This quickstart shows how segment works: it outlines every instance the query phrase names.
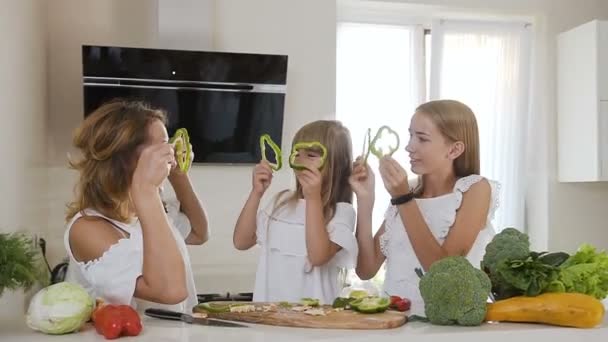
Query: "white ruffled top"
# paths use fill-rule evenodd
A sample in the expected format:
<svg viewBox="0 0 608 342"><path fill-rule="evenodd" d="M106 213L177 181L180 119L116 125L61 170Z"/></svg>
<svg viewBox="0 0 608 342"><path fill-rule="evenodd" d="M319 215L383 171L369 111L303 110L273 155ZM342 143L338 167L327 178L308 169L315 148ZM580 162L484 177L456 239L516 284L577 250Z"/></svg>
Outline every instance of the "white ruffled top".
<svg viewBox="0 0 608 342"><path fill-rule="evenodd" d="M385 214L385 232L380 238L381 251L386 257L386 270L384 288L387 294L410 298L412 302L411 312L424 315L424 305L418 287L419 279L414 270L422 267L411 245L404 226L396 206L390 206ZM461 205L463 195L471 186L485 178L478 175L471 175L459 179L455 184L453 192L438 197L416 199L416 202L429 229L440 244L444 242L450 229L454 224L457 212ZM500 187L497 182L489 181L491 188L491 200L486 225L480 232L467 256L472 265L478 268L485 252L485 247L491 240L495 233L491 222L498 207L499 191Z"/></svg>
<svg viewBox="0 0 608 342"><path fill-rule="evenodd" d="M178 247L182 255L186 272L186 282L188 289L188 297L181 303L173 305L158 304L135 298L134 294L137 278L142 275L143 263L143 237L140 222L136 219L131 223L120 222L107 217L93 209L87 209L75 215L68 224L64 236L64 244L69 257L69 264L66 276L66 281L77 283L84 287L93 298L100 298L109 304L129 304L140 310L150 307L158 307L183 312L192 312L192 307L198 304L196 289L192 272L190 259L184 239L190 234L191 228L189 220L183 213L179 212L179 203L167 203L168 216L172 232ZM103 253L98 259L86 262L77 261L72 254L69 242L69 233L74 222L84 214L88 216L102 217L113 225L124 236L120 240Z"/></svg>
<svg viewBox="0 0 608 342"><path fill-rule="evenodd" d="M253 301L284 301L297 302L306 297L319 299L321 303L331 304L340 291L339 277L343 268L353 268L356 263L358 252L358 247L354 232L356 216L352 203L337 203L335 214L326 227L330 240L342 247L331 260L322 266L312 266L307 256L305 219L306 201L301 198L296 204L283 207L273 214L271 206L259 211L257 215L257 244L262 248L257 269Z"/></svg>

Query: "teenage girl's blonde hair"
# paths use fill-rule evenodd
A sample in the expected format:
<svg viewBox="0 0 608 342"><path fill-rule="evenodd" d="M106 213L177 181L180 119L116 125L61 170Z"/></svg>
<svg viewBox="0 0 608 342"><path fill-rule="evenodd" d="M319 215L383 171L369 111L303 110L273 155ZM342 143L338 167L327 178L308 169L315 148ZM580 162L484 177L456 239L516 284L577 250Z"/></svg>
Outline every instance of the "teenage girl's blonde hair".
<svg viewBox="0 0 608 342"><path fill-rule="evenodd" d="M130 211L130 200L129 191L138 156L137 148L145 143L148 137L148 125L157 120L166 122L166 116L164 112L150 107L142 102L115 100L101 106L89 115L75 132L73 140L73 145L81 151L81 159L68 161L71 167L79 172L79 180L75 189L76 198L68 206L66 219L69 220L84 209L91 208L110 218L124 222L129 221Z"/></svg>
<svg viewBox="0 0 608 342"><path fill-rule="evenodd" d="M464 152L453 162L454 173L457 178L461 178L474 174L480 174L479 137L477 121L473 112L466 104L453 100L437 100L425 103L419 106L415 112L426 116L431 119L444 137L449 143L462 142L464 146ZM421 193L423 189L422 179L420 179L415 193Z"/></svg>
<svg viewBox="0 0 608 342"><path fill-rule="evenodd" d="M340 202L352 203L353 196L351 187L348 180L352 171L352 144L350 134L347 128L338 121L332 120L318 120L310 123L302 127L295 135L292 142L292 146L297 143L318 141L327 148L327 155L325 164L321 172L323 178L321 191L323 212L326 223L332 219L335 213L337 203ZM283 196L288 190L281 192L276 196L274 205L273 214L283 207L296 203L298 199L303 198L302 187L296 179L296 190L289 196L282 199Z"/></svg>

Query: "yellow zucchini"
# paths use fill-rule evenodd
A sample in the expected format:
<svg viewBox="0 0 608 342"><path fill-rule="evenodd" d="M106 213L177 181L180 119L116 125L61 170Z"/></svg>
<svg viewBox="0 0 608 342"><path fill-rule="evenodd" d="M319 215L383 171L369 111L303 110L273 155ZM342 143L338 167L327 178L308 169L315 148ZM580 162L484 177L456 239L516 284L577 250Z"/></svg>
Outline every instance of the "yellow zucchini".
<svg viewBox="0 0 608 342"><path fill-rule="evenodd" d="M605 309L602 303L592 296L578 293L546 293L533 297L528 297L522 296L514 297L488 304L487 308L486 321L526 322L533 323L541 323L553 325L574 327L579 328L591 328L596 326L602 322L604 315Z"/></svg>

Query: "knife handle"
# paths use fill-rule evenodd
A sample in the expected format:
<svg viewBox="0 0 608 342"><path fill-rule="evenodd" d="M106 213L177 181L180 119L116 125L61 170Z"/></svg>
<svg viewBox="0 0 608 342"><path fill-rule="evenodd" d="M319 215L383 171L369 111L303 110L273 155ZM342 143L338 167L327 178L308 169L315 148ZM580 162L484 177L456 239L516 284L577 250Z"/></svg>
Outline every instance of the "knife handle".
<svg viewBox="0 0 608 342"><path fill-rule="evenodd" d="M144 311L144 313L148 316L156 318L173 320L182 321L185 317L183 316L189 316L179 312L163 309L159 309L149 308Z"/></svg>

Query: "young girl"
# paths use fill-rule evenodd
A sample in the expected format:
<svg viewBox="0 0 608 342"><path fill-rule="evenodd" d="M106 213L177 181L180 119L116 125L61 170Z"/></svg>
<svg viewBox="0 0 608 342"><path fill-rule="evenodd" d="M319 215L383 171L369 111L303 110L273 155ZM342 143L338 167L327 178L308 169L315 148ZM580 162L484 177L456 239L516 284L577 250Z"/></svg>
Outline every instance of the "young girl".
<svg viewBox="0 0 608 342"><path fill-rule="evenodd" d="M465 255L474 267L479 267L486 245L494 234L491 222L497 206L497 186L479 175L480 170L478 129L474 114L467 106L457 101L441 100L425 103L417 108L410 125L410 140L405 149L409 154L412 172L419 176L418 186L412 190L408 184L409 175L390 155L380 159L379 171L385 187L391 196L391 205L386 212L384 221L376 235L372 236L371 221L374 202L374 175L369 167L357 161L350 181L358 200L357 235L360 250L356 272L361 279L373 278L386 258L386 276L384 285L386 293L412 299L412 312L424 313L424 305L418 287L418 277L414 271L415 267L427 270L434 262L448 256Z"/></svg>
<svg viewBox="0 0 608 342"><path fill-rule="evenodd" d="M262 248L257 271L254 293L254 301L284 301L297 302L306 297L319 299L321 303L331 303L338 294L338 275L341 267L354 267L358 251L356 240L353 234L356 216L352 204L352 191L348 181L352 167L351 139L348 130L337 121L316 121L302 127L294 136L293 145L303 142L319 142L327 148L326 160L322 168L322 152L314 147L298 150L295 160L296 164L306 165L306 169L294 171L297 180L295 192L283 191L276 195L272 205L259 211L260 199L272 181L272 170L267 162L263 161L254 168L252 190L236 224L233 239L235 247L240 250L247 250L257 243Z"/></svg>
<svg viewBox="0 0 608 342"><path fill-rule="evenodd" d="M188 312L198 303L186 244L203 244L208 238L206 215L194 191L188 175L181 172L176 166L173 146L168 141L164 113L137 102L116 101L101 106L84 120L74 136L74 144L81 152L82 158L69 164L80 173L75 200L68 205L67 224L64 241L70 261L66 280L81 284L92 296L113 304L135 304L134 298L155 303L168 304L170 309ZM182 208L175 206L168 216L160 196L160 185L168 177Z"/></svg>

